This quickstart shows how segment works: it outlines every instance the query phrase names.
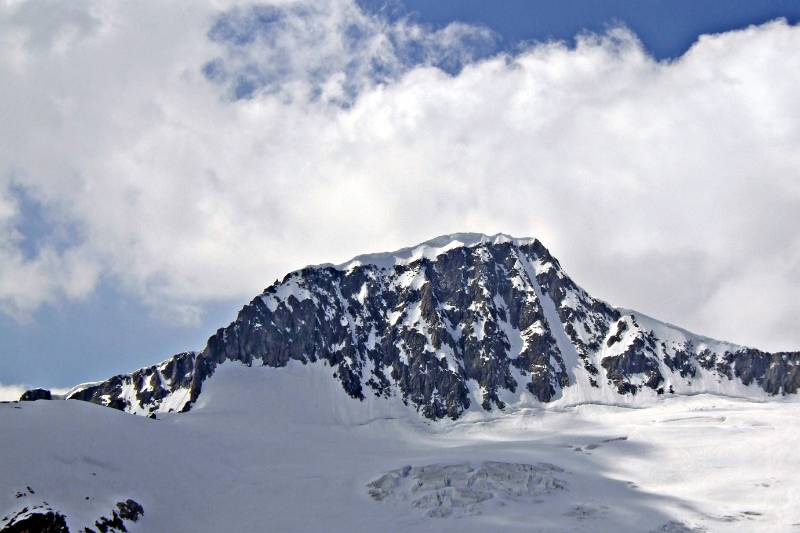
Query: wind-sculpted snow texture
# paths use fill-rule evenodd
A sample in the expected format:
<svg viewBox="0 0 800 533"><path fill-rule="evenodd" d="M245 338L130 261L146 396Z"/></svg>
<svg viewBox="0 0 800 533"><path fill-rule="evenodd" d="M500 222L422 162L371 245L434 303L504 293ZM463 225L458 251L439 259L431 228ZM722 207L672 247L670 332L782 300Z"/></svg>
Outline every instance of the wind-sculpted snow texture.
<svg viewBox="0 0 800 533"><path fill-rule="evenodd" d="M518 406L588 402L623 403L642 402L661 394L716 393L750 397L795 393L800 383L800 352L771 354L701 337L634 312L617 309L590 296L567 276L557 261L538 240L474 234L451 234L394 253L360 256L345 264L312 266L286 275L243 308L234 323L215 332L202 352L183 352L158 365L96 383L76 387L65 396L93 402L138 414L188 410L201 394L204 382L225 360L281 368L292 360L307 362L326 360L347 394L357 400L369 395L383 397L398 396L429 419L457 418L468 409L488 411Z"/></svg>

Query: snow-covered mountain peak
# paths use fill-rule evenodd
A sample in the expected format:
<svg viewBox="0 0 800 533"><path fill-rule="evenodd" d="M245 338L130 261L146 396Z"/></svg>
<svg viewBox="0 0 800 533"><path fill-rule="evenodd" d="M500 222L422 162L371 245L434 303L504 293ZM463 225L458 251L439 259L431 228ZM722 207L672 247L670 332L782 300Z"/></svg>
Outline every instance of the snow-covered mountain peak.
<svg viewBox="0 0 800 533"><path fill-rule="evenodd" d="M271 367L277 372L290 364L323 365L347 395L356 400L400 401L429 419L454 418L499 410L570 405L592 402L615 404L643 404L663 395L708 392L759 399L796 392L800 384L800 352L772 354L699 336L636 312L616 308L592 296L573 281L539 240L456 232L396 252L364 255L340 265L319 265L292 272L245 305L234 322L213 334L202 352L184 352L152 367L73 389L67 396L140 414L189 410L199 399L206 383L219 366L231 362Z"/></svg>
<svg viewBox="0 0 800 533"><path fill-rule="evenodd" d="M70 389L66 396L83 402L36 402L0 405L0 424L5 432L1 530L5 532L34 531L308 531L323 528L333 531L471 531L502 530L583 531L783 531L798 520L786 514L786 494L797 484L785 462L793 459L797 402L753 402L795 393L800 385L800 353L768 353L702 337L631 310L611 307L577 285L540 241L499 235L453 234L389 254L364 255L344 265L309 267L288 274L245 305L232 323L213 334L202 352L183 352L150 367ZM669 493L660 505L670 512L654 513L658 489L671 490L686 486L686 500ZM58 399L47 390L26 391L24 400ZM711 397L701 393L745 397L748 401ZM143 416L124 416L88 402ZM700 510L696 502L716 502ZM44 528L55 520L60 529Z"/></svg>

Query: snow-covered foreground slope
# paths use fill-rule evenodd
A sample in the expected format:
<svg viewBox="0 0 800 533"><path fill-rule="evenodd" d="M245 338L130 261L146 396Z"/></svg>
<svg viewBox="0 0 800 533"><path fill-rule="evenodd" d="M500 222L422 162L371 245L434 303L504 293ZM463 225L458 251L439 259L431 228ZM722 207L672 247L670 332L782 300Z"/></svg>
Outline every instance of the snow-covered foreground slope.
<svg viewBox="0 0 800 533"><path fill-rule="evenodd" d="M295 361L280 369L226 362L217 367L190 413L162 413L157 421L80 401L41 401L0 404L0 517L46 502L51 508L65 514L71 531L81 531L122 501L133 498L145 510L138 522L125 523L130 532L300 531L721 531L793 531L800 522L800 458L798 454L800 403L786 398L760 402L706 395L661 397L645 408L592 405L469 413L455 421L431 421L404 405L400 398L377 398L368 392L362 402L345 395L326 362L303 364ZM396 470L410 472L396 487L386 480L392 495L376 499L367 485ZM487 468L510 475L508 483L486 475ZM424 492L409 487L423 479Z"/></svg>

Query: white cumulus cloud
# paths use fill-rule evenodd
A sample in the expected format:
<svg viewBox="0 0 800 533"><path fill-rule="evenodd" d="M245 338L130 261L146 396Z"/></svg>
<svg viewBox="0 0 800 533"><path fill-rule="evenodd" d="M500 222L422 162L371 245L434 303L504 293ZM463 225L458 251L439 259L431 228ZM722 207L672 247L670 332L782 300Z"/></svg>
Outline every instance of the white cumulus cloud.
<svg viewBox="0 0 800 533"><path fill-rule="evenodd" d="M93 3L48 4L46 21L26 2L5 2L0 9L0 134L0 307L20 316L61 298L83 298L105 277L175 320L192 320L209 301L250 296L287 271L309 263L338 262L358 253L402 247L445 232L477 231L539 236L579 283L598 296L712 336L771 349L800 348L794 317L800 314L800 208L800 54L800 29L783 21L700 38L683 57L661 63L649 56L634 34L623 28L579 38L573 48L561 43L537 43L512 54L484 54L493 39L487 30L458 25L436 30L405 20L390 23L345 0L324 3L292 3L278 11L289 19L231 44L237 25L223 38L212 31L223 20L246 27L261 10L224 3ZM68 242L43 239L34 253L26 252L24 216L15 190L38 201L53 228L70 227ZM242 79L248 87L239 101L231 98Z"/></svg>
<svg viewBox="0 0 800 533"><path fill-rule="evenodd" d="M24 386L18 385L8 385L0 383L0 401L15 401L19 400L21 395L27 390Z"/></svg>

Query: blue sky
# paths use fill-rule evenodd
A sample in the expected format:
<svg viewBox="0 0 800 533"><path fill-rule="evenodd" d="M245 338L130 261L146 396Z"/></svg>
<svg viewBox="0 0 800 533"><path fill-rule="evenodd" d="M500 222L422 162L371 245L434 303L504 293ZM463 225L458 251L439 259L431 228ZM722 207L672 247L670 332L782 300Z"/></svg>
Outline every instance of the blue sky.
<svg viewBox="0 0 800 533"><path fill-rule="evenodd" d="M528 148L509 140L521 136L518 123L496 124L476 109L469 124L443 110L428 110L414 83L431 93L461 91L422 67L442 67L457 79L462 67L504 53L523 54L542 41L564 41L574 52L542 51L553 72L575 72L578 56L619 71L606 85L640 66L635 50L659 60L677 61L702 33L724 33L784 17L789 27L767 27L753 34L730 33L724 46L743 51L730 59L732 72L747 72L748 51L762 46L756 58L797 55L785 49L800 16L800 3L784 1L617 1L503 2L406 0L389 4L369 0L356 5L343 0L330 9L304 6L271 28L252 6L219 12L207 7L188 14L183 8L114 7L129 25L108 26L90 2L73 4L54 14L35 2L0 8L0 35L6 40L0 80L12 95L2 108L20 143L0 152L0 228L10 236L0 244L9 271L0 274L0 383L61 387L134 369L188 349L201 349L212 331L233 319L238 308L284 272L311 263L344 260L357 253L409 245L437 234L466 230L540 235L579 282L616 304L630 306L714 336L736 336L735 341L788 348L800 337L789 331L797 308L792 302L800 256L788 254L758 275L744 269L750 258L774 252L759 235L780 233L782 213L796 212L796 197L786 193L795 181L795 126L777 124L747 146L760 146L775 165L774 180L753 195L748 177L723 169L726 150L741 153L736 136L719 148L719 176L699 158L684 157L691 174L672 183L668 174L649 184L636 183L635 169L650 164L626 159L629 153L662 157L656 149L630 146L618 154L603 141L622 132L629 120L623 116L612 131L573 139L528 161ZM706 78L728 59L713 42L697 53L697 65L647 66L613 94L688 91L675 115L701 118L723 84ZM775 94L754 93L732 107L731 124L706 119L704 138L735 130L762 131L751 104L779 116L791 116L795 75L764 59L764 71L776 75ZM458 161L429 162L450 150L449 143L493 155L449 176L406 186L387 176L413 159L405 177L458 165ZM575 177L607 164L612 166L577 186L536 177L538 170L569 159L579 145L591 150ZM424 129L396 132L367 117L399 116L412 104L430 122ZM576 89L573 99L542 108L563 115L549 125L569 123L572 105L600 114L604 105ZM514 178L488 200L466 193L499 168ZM590 189L608 179L597 221L579 208L578 188ZM621 25L633 32L574 50L577 35L602 34ZM325 40L332 20L349 24L350 49ZM659 167L670 169L686 136L656 136L670 148ZM469 95L491 102L492 84L473 82L479 69L463 82L475 84ZM755 318L736 308L748 300L757 315L774 314L768 322L746 330ZM603 225L630 207L632 193L645 208L614 225ZM372 154L391 136L392 169ZM648 209L649 189L675 207ZM541 187L560 193L538 213ZM672 130L696 132L692 118L676 119ZM800 249L790 234L773 240L785 250ZM431 199L416 211L402 207L417 203L416 191ZM359 204L336 208L338 191ZM500 67L485 64L486 77L509 74ZM413 37L404 20L420 25L423 37ZM706 182L693 193L686 189L698 176ZM394 44L390 54L379 48L383 37ZM456 206L452 213L431 215L449 203ZM502 191L518 189L521 205ZM726 190L720 201L703 192ZM647 122L666 125L674 114ZM561 133L536 138L540 146ZM608 236L617 247L597 243ZM352 123L356 135L341 129ZM496 146L508 152L498 160Z"/></svg>
<svg viewBox="0 0 800 533"><path fill-rule="evenodd" d="M800 16L800 4L787 0L765 1L734 0L730 1L704 0L614 0L592 1L578 0L544 1L507 0L499 4L477 0L445 1L403 0L404 9L417 13L421 20L437 25L445 24L453 20L486 25L499 33L505 46L513 46L520 41L556 39L570 41L577 34L584 31L602 32L607 26L622 23L636 33L648 51L656 58L667 59L681 56L700 34L723 32L784 17L795 24Z"/></svg>

